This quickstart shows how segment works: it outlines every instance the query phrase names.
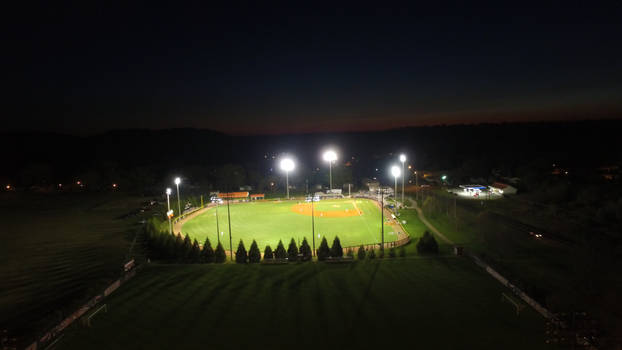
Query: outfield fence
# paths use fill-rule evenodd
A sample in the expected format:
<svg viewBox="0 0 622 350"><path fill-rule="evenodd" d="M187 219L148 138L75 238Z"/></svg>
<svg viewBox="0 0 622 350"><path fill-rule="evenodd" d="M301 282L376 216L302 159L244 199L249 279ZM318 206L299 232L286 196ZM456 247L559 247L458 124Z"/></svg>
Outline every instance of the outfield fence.
<svg viewBox="0 0 622 350"><path fill-rule="evenodd" d="M366 251L370 250L379 249L383 248L382 243L374 243L372 244L366 244L351 246L343 247L344 253L347 253L348 250L353 250L356 252L362 246ZM410 241L410 237L406 233L404 237L396 241L388 242L384 242L384 249L396 248L408 244Z"/></svg>

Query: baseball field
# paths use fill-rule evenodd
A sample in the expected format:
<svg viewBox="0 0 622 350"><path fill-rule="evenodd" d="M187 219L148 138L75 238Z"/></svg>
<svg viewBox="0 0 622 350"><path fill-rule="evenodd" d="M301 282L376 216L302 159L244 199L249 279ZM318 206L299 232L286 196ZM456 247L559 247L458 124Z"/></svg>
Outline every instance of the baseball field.
<svg viewBox="0 0 622 350"><path fill-rule="evenodd" d="M335 236L339 237L344 247L378 243L381 241L381 214L379 205L372 200L356 198L354 199L334 199L315 202L312 209L309 202L292 200L288 201L265 201L238 203L229 205L233 246L234 250L241 238L248 249L254 238L262 251L267 244L274 248L281 239L285 245L293 238L300 243L305 236L312 245L312 220L314 227L316 246L319 246L320 240L325 237L331 244ZM181 230L183 234L195 238L202 244L207 236L215 247L219 239L225 248L229 249L229 219L226 204L207 210L183 223ZM395 241L401 229L389 218L384 217L384 236L385 242Z"/></svg>

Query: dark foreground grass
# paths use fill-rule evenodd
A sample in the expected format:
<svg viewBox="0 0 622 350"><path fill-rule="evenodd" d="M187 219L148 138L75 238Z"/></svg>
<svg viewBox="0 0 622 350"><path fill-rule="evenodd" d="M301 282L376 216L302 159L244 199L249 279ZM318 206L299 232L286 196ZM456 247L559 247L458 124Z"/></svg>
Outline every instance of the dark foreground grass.
<svg viewBox="0 0 622 350"><path fill-rule="evenodd" d="M25 340L32 339L35 334L57 323L62 316L74 311L79 303L95 295L120 275L128 251L130 235L137 226L138 217L117 219L122 215L136 209L143 198L130 198L121 194L90 194L86 193L49 195L15 194L2 194L0 198L0 221L2 225L0 232L0 329L8 329L10 335Z"/></svg>
<svg viewBox="0 0 622 350"><path fill-rule="evenodd" d="M205 265L156 265L148 267L108 300L108 312L94 317L92 328L73 327L60 343L59 349L120 349L271 348L311 348L318 349L344 347L372 348L379 347L458 349L531 349L544 348L544 320L528 308L518 318L511 306L500 301L503 288L468 261L460 258L422 258L410 256L405 258L378 260L339 265L309 263L283 266Z"/></svg>

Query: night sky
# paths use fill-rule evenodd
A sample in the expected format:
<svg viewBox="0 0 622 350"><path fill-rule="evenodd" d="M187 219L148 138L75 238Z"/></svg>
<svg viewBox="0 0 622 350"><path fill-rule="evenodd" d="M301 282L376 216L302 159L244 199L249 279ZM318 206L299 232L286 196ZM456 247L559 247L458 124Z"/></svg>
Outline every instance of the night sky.
<svg viewBox="0 0 622 350"><path fill-rule="evenodd" d="M294 8L268 7L263 2L254 5L242 4L236 7L162 8L150 3L117 8L107 4L68 8L51 4L6 10L3 66L5 130L32 130L87 134L113 129L196 127L241 134L376 130L407 126L488 122L618 118L622 116L622 5L587 2L574 7L563 1L549 7L520 7L523 2L513 2L514 7L493 7L472 5L416 6L408 8L360 8L356 7Z"/></svg>

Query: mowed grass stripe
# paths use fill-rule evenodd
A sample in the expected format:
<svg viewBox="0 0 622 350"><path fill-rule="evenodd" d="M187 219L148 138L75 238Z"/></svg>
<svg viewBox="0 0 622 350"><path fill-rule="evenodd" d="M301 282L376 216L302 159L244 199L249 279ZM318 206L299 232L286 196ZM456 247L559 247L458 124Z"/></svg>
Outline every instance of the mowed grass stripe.
<svg viewBox="0 0 622 350"><path fill-rule="evenodd" d="M75 329L63 339L61 349L91 348L95 349L122 348L199 348L207 345L218 348L279 348L293 343L300 348L317 348L317 344L333 344L337 346L390 347L414 341L421 347L499 349L544 349L544 321L528 308L517 318L511 306L499 302L499 296L504 289L488 276L475 268L469 260L435 258L431 259L398 259L341 265L305 264L282 266L205 265L160 267L154 266L147 269L108 300L109 312L95 318L91 329Z"/></svg>

